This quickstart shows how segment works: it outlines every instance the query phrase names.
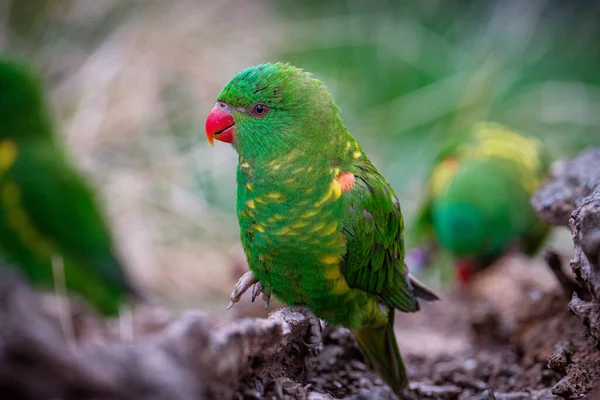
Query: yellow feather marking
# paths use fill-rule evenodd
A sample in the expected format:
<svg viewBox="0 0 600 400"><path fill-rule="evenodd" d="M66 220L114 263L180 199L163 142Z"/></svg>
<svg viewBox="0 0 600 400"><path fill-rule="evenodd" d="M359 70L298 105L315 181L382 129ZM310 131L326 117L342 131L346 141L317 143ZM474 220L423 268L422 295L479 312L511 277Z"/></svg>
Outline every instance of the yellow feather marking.
<svg viewBox="0 0 600 400"><path fill-rule="evenodd" d="M302 228L308 225L309 223L305 221L300 220L300 221L295 222L291 224L291 227L294 228Z"/></svg>
<svg viewBox="0 0 600 400"><path fill-rule="evenodd" d="M315 208L305 212L302 216L304 218L309 218L315 216L320 210Z"/></svg>
<svg viewBox="0 0 600 400"><path fill-rule="evenodd" d="M313 233L318 231L324 228L325 224L324 222L320 222L312 228L309 232L309 233Z"/></svg>
<svg viewBox="0 0 600 400"><path fill-rule="evenodd" d="M246 185L247 189L252 191L253 189L254 191L252 184L248 183Z"/></svg>
<svg viewBox="0 0 600 400"><path fill-rule="evenodd" d="M341 242L340 239L334 236L331 240L327 242L327 246L330 246L330 248L339 248L343 249L344 245L345 247L345 242Z"/></svg>
<svg viewBox="0 0 600 400"><path fill-rule="evenodd" d="M336 176L339 175L340 171L340 168L336 167L336 168L331 169L331 171L335 177Z"/></svg>
<svg viewBox="0 0 600 400"><path fill-rule="evenodd" d="M31 232L28 225L28 218L26 214L21 207L12 207L7 210L7 217L9 225L16 231L27 234Z"/></svg>
<svg viewBox="0 0 600 400"><path fill-rule="evenodd" d="M339 199L342 193L342 188L340 182L336 179L334 179L331 183L331 187L333 191L333 195L334 199L335 200Z"/></svg>
<svg viewBox="0 0 600 400"><path fill-rule="evenodd" d="M329 254L331 255L326 255L320 258L320 261L325 264L338 264L340 260L339 256L335 254ZM337 277L338 276L333 276L335 277L327 278L328 279L333 279ZM339 270L339 267L335 269Z"/></svg>
<svg viewBox="0 0 600 400"><path fill-rule="evenodd" d="M326 210L321 210L319 217L325 219L331 215L332 215L333 211L332 209L328 209L330 210L324 209Z"/></svg>
<svg viewBox="0 0 600 400"><path fill-rule="evenodd" d="M494 123L479 123L474 127L475 135L482 143L474 150L476 155L484 157L494 156L501 157L514 161L519 165L529 171L535 173L540 167L539 158L539 154L542 144L537 138L529 137L525 137L513 132L498 124Z"/></svg>
<svg viewBox="0 0 600 400"><path fill-rule="evenodd" d="M439 163L433 171L430 178L430 190L432 195L436 196L444 192L450 183L451 179L454 175L459 165L459 161L453 158L448 158Z"/></svg>
<svg viewBox="0 0 600 400"><path fill-rule="evenodd" d="M281 181L284 183L291 183L297 180L297 178L290 178L285 180Z"/></svg>
<svg viewBox="0 0 600 400"><path fill-rule="evenodd" d="M297 168L291 171L292 174L296 174L301 172L305 170L305 168L304 167L300 167L298 168Z"/></svg>
<svg viewBox="0 0 600 400"><path fill-rule="evenodd" d="M266 201L260 197L256 197L254 200L255 202L263 204L266 204Z"/></svg>
<svg viewBox="0 0 600 400"><path fill-rule="evenodd" d="M350 140L349 142L348 140L346 143L345 153L347 153L350 148L351 144Z"/></svg>
<svg viewBox="0 0 600 400"><path fill-rule="evenodd" d="M537 138L520 136L520 134L510 131L501 125L496 123L484 122L474 126L475 135L480 142L477 146L467 146L464 152L468 154L471 151L475 159L503 158L512 162L519 167L523 174L523 184L531 193L535 190L539 184L539 180L536 176L539 172L541 168L539 156L540 151L543 145Z"/></svg>
<svg viewBox="0 0 600 400"><path fill-rule="evenodd" d="M329 199L333 194L333 188L330 186L323 197L318 201L313 204L317 207L319 207Z"/></svg>
<svg viewBox="0 0 600 400"><path fill-rule="evenodd" d="M290 236L297 235L300 233L298 232L293 230L286 226L282 228L279 231L273 232L275 235L288 235Z"/></svg>
<svg viewBox="0 0 600 400"><path fill-rule="evenodd" d="M307 172L311 172L313 169L312 165L311 167L310 165L307 169Z"/></svg>
<svg viewBox="0 0 600 400"><path fill-rule="evenodd" d="M19 187L15 184L11 182L7 182L2 189L2 200L6 206L13 206L18 205L21 197L20 191Z"/></svg>
<svg viewBox="0 0 600 400"><path fill-rule="evenodd" d="M269 198L274 199L280 199L282 196L282 194L277 192L272 192L265 195Z"/></svg>
<svg viewBox="0 0 600 400"><path fill-rule="evenodd" d="M255 204L254 200L250 199L251 200L246 201L246 206L249 208L253 209L255 208Z"/></svg>
<svg viewBox="0 0 600 400"><path fill-rule="evenodd" d="M40 259L47 259L56 254L56 252L53 245L49 242L38 236L36 242L31 242L30 244L34 249L34 250Z"/></svg>
<svg viewBox="0 0 600 400"><path fill-rule="evenodd" d="M281 164L275 164L271 166L272 170L276 171L277 170L281 168Z"/></svg>
<svg viewBox="0 0 600 400"><path fill-rule="evenodd" d="M41 240L39 240L35 232L27 226L23 226L19 232L20 237L23 243L24 243L28 246L27 247L35 249L39 249Z"/></svg>
<svg viewBox="0 0 600 400"><path fill-rule="evenodd" d="M323 231L323 235L325 236L329 235L337 230L338 225L337 222L331 222L330 224L325 227Z"/></svg>
<svg viewBox="0 0 600 400"><path fill-rule="evenodd" d="M13 165L17 158L18 154L18 148L15 142L9 139L6 139L0 142L0 172L6 171L8 169Z"/></svg>
<svg viewBox="0 0 600 400"><path fill-rule="evenodd" d="M261 232L265 233L265 230L263 226L259 224L255 224L254 227L255 230Z"/></svg>
<svg viewBox="0 0 600 400"><path fill-rule="evenodd" d="M35 228L26 212L22 207L20 203L21 195L19 187L12 182L7 182L2 189L1 196L4 208L6 209L8 224L17 234L24 245L31 250L41 259L50 257L54 252L52 244L38 233Z"/></svg>
<svg viewBox="0 0 600 400"><path fill-rule="evenodd" d="M280 220L284 219L284 216L279 214L273 214L273 218L277 219L275 220Z"/></svg>
<svg viewBox="0 0 600 400"><path fill-rule="evenodd" d="M249 168L250 166L248 162L244 162L239 165L243 168Z"/></svg>
<svg viewBox="0 0 600 400"><path fill-rule="evenodd" d="M324 273L324 278L328 280L335 280L341 278L341 273L340 269L338 265L336 265L326 269Z"/></svg>
<svg viewBox="0 0 600 400"><path fill-rule="evenodd" d="M353 157L356 159L360 158L362 154L360 151L356 151L354 152L353 153Z"/></svg>
<svg viewBox="0 0 600 400"><path fill-rule="evenodd" d="M339 276L341 277L339 278L334 281L332 286L330 290L330 293L336 295L340 295L345 293L349 291L350 289L346 281L343 277Z"/></svg>
<svg viewBox="0 0 600 400"><path fill-rule="evenodd" d="M298 156L301 152L297 149L292 151L282 158L282 159L284 162L288 162L293 160L298 157ZM273 160L272 163L278 160Z"/></svg>

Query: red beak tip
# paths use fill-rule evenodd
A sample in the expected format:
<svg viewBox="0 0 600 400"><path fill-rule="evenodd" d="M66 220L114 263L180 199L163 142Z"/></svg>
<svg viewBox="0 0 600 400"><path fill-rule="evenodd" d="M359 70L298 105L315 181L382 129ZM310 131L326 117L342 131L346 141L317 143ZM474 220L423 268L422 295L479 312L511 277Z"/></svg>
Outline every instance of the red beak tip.
<svg viewBox="0 0 600 400"><path fill-rule="evenodd" d="M234 120L232 116L227 112L222 110L215 106L210 112L207 118L205 126L207 138L210 144L214 147L214 139L221 141L231 143L233 142Z"/></svg>

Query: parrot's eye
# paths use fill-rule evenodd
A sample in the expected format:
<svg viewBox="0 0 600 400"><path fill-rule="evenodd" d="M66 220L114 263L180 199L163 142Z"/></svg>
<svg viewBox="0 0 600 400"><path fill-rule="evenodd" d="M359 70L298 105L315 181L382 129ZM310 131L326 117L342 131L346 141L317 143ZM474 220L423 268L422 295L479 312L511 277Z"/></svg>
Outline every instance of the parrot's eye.
<svg viewBox="0 0 600 400"><path fill-rule="evenodd" d="M269 109L270 108L263 103L258 103L253 107L252 111L252 115L256 117L263 117L268 113Z"/></svg>

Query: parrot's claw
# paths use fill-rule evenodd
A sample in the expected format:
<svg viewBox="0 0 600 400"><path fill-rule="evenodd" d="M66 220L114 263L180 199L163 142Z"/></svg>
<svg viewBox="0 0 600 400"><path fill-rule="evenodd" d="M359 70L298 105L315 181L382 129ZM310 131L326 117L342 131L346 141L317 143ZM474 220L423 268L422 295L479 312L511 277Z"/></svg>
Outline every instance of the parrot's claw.
<svg viewBox="0 0 600 400"><path fill-rule="evenodd" d="M260 282L258 282L254 284L252 291L252 302L254 302L257 297L261 294L262 294L262 298L265 303L265 309L268 310L270 303L271 294L265 290L265 289Z"/></svg>
<svg viewBox="0 0 600 400"><path fill-rule="evenodd" d="M256 278L252 272L248 271L241 276L235 286L230 296L230 301L227 307L228 310L232 308L234 304L238 302L243 294L247 291L250 287L258 282Z"/></svg>
<svg viewBox="0 0 600 400"><path fill-rule="evenodd" d="M306 340L303 339L303 343L308 349L313 351L318 352L318 348L321 343L322 339L321 333L322 329L321 322L319 318L318 318L307 309L303 307L291 307L292 311L300 313L306 317L308 321L309 325Z"/></svg>
<svg viewBox="0 0 600 400"><path fill-rule="evenodd" d="M265 309L269 309L270 297L271 296L257 279L251 271L249 271L242 275L236 284L230 296L230 300L227 307L228 310L232 308L234 304L238 302L243 294L252 286L252 302L254 302L258 295L262 293L262 297L265 302Z"/></svg>
<svg viewBox="0 0 600 400"><path fill-rule="evenodd" d="M253 286L252 291L252 297L251 299L253 303L255 300L262 291L262 285L260 282L256 282Z"/></svg>

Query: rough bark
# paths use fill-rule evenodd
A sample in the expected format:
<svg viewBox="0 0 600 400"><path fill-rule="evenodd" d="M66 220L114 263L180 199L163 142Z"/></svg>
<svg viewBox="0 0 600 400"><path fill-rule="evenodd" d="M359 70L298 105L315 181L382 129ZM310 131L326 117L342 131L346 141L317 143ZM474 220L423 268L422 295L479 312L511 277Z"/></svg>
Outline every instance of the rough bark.
<svg viewBox="0 0 600 400"><path fill-rule="evenodd" d="M114 328L103 326L100 320L90 321L91 317L82 318L77 312L72 315L75 334L74 342L67 341L58 319L46 302L42 302L21 279L4 271L0 279L0 398L32 399L176 399L231 398L245 375L251 372L259 376L274 358L281 375L292 376L298 373L296 359L303 356L297 349L302 347L301 339L309 324L303 315L286 310L275 312L267 319L243 319L217 326L199 312L185 312L179 315L167 315L156 310L136 313L135 326L135 344L114 339Z"/></svg>
<svg viewBox="0 0 600 400"><path fill-rule="evenodd" d="M578 283L588 291L592 297L590 301L582 300L579 295L574 295L569 305L570 310L582 320L590 335L596 342L600 343L600 186L600 149L591 149L572 159L558 162L553 166L550 180L541 187L533 198L533 204L540 217L551 223L558 225L568 225L572 234L574 245L574 255L570 264Z"/></svg>
<svg viewBox="0 0 600 400"><path fill-rule="evenodd" d="M574 292L568 309L579 318L585 327L586 333L594 342L596 347L600 347L600 149L591 149L571 159L554 163L550 178L538 191L532 201L539 216L552 224L570 227L574 245L574 255L569 263L577 281L589 294L589 298L584 299ZM548 358L549 366L554 369L565 372L566 376L554 386L553 393L567 398L580 390L581 372L565 367L569 364L570 354L569 347L564 343Z"/></svg>

